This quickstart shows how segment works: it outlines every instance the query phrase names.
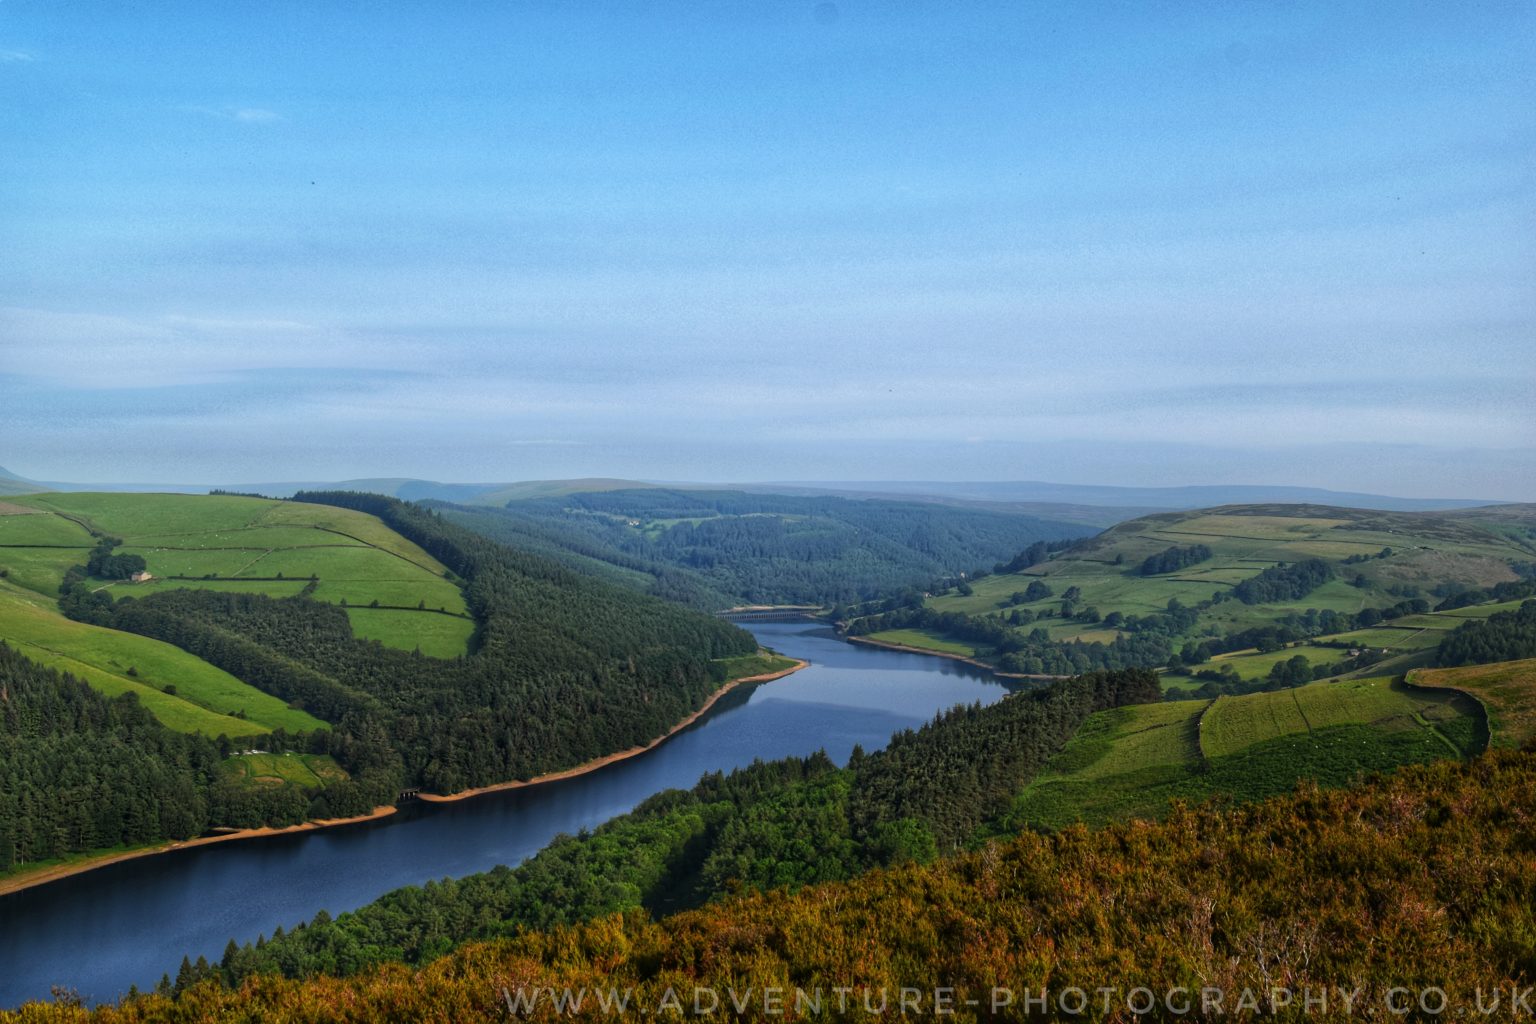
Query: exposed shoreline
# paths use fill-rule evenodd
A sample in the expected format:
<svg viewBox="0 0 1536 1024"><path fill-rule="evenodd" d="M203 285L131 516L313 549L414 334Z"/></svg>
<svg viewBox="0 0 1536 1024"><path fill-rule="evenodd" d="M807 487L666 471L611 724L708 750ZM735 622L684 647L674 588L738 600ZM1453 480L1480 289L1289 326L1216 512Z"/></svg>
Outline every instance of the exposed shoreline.
<svg viewBox="0 0 1536 1024"><path fill-rule="evenodd" d="M343 818L310 820L293 826L244 829L180 841L173 841L124 852L104 855L39 870L7 879L0 879L0 897L120 862L219 843L312 831L378 820L396 813L396 805L381 805L368 814Z"/></svg>
<svg viewBox="0 0 1536 1024"><path fill-rule="evenodd" d="M344 818L311 820L293 826L244 829L221 834L159 844L140 849L109 854L37 870L0 881L0 897L54 882L116 863L219 843L312 831L368 822L388 817L398 811L397 805L381 805L368 814ZM683 719L666 733L648 744L613 753L566 770L542 775L529 780L506 782L445 795L420 793L419 799L435 803L455 802L488 793L540 785L586 774L610 764L650 751L699 719L724 695L740 684L775 680L807 667L809 662L797 659L795 664L783 670L729 681L711 695L701 707Z"/></svg>
<svg viewBox="0 0 1536 1024"><path fill-rule="evenodd" d="M711 695L701 707L680 721L664 734L644 745L636 746L589 761L570 769L538 776L528 780L516 780L479 787L444 795L421 793L417 798L430 803L450 803L490 793L531 787L584 775L609 765L651 751L702 717L721 698L737 686L746 683L767 682L781 678L807 667L809 662L797 659L795 664L780 671L751 676L729 681Z"/></svg>
<svg viewBox="0 0 1536 1024"><path fill-rule="evenodd" d="M987 663L973 657L874 639L863 636L845 636L841 638L848 642L908 653L922 654L962 662L981 669L1001 678L1015 679L1052 680L1066 677L1047 675L1037 675L1005 672Z"/></svg>

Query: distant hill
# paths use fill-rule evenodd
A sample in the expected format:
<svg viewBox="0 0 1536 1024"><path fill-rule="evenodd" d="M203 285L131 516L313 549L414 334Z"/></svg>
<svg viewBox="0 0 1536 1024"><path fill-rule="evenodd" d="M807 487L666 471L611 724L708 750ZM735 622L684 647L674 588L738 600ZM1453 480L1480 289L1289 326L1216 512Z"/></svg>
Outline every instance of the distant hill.
<svg viewBox="0 0 1536 1024"><path fill-rule="evenodd" d="M0 467L0 495L13 495L37 493L43 492L53 489L46 485L18 476Z"/></svg>
<svg viewBox="0 0 1536 1024"><path fill-rule="evenodd" d="M1009 561L1033 543L1086 538L1098 531L1090 526L1006 511L945 503L659 488L609 490L593 487L508 502L501 508L459 505L439 508L449 520L501 542L558 558L571 566L698 606L718 608L746 604L830 604L863 599L900 587L929 587L934 581Z"/></svg>
<svg viewBox="0 0 1536 1024"><path fill-rule="evenodd" d="M212 488L284 498L305 489L365 491L414 501L431 499L466 504L497 505L537 498L623 490L728 491L813 497L826 496L976 504L1001 510L1103 526L1154 512L1261 503L1316 504L1388 511L1420 511L1470 508L1497 504L1483 499L1447 498L1412 498L1294 486L1230 485L1151 487L1064 484L1036 481L880 481L664 482L600 477L504 482L446 482L414 478L357 478L338 481L277 481L234 483L75 483L25 480L0 469L0 493L27 493L40 490L202 493ZM25 484L27 491L3 490L10 481Z"/></svg>
<svg viewBox="0 0 1536 1024"><path fill-rule="evenodd" d="M868 494L942 496L973 501L1051 503L1115 508L1128 507L1143 511L1196 509L1225 505L1270 503L1315 504L1390 511L1417 511L1476 507L1494 504L1488 500L1448 498L1408 498L1306 487L1258 485L1223 485L1167 487L1135 487L1064 484L1035 481L930 482L912 481L771 483L752 485L753 489L800 488L842 492L855 491Z"/></svg>
<svg viewBox="0 0 1536 1024"><path fill-rule="evenodd" d="M1121 523L1061 553L1035 551L1003 572L968 581L927 599L922 608L877 608L851 628L880 640L991 659L1019 671L1057 673L1097 667L1160 666L1192 647L1211 654L1361 628L1422 601L1425 610L1463 591L1516 583L1536 571L1536 505L1507 505L1467 510L1399 512L1304 504L1250 504L1160 513Z"/></svg>

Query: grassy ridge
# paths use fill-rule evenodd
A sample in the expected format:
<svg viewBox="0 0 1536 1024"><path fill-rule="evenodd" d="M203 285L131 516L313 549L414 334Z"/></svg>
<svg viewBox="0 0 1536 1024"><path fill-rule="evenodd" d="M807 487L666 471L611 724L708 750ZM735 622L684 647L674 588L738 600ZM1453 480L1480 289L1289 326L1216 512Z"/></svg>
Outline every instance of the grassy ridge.
<svg viewBox="0 0 1536 1024"><path fill-rule="evenodd" d="M1074 821L1103 823L1132 816L1162 817L1173 799L1201 801L1218 795L1251 800L1286 792L1302 778L1328 785L1345 785L1361 772L1472 754L1482 746L1478 709L1456 695L1428 693L1380 678L1316 683L1294 689L1199 701L1181 701L1116 709L1094 715L1017 801L1006 821L1009 829L1036 826L1062 827Z"/></svg>
<svg viewBox="0 0 1536 1024"><path fill-rule="evenodd" d="M58 583L69 566L83 563L95 541L91 529L124 540L120 553L142 555L155 579L146 582L102 581L114 596L138 596L179 588L211 589L286 597L310 587L314 598L359 609L348 614L359 637L445 659L466 653L474 630L461 590L441 563L370 515L350 509L221 495L51 493L20 498L13 507L38 509L38 514L0 515L0 564L10 582L49 598L57 596ZM190 699L212 711L246 710L262 726L313 727L310 716L283 716L219 699L194 686ZM191 712L161 719L202 730L230 723L202 720ZM12 634L0 616L0 637ZM156 702L162 713L172 710L164 701Z"/></svg>

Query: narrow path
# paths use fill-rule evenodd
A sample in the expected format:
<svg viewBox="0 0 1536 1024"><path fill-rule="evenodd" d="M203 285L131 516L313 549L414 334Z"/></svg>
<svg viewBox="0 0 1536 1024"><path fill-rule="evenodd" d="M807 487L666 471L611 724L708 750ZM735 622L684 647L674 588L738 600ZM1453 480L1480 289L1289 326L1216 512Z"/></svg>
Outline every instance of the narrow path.
<svg viewBox="0 0 1536 1024"><path fill-rule="evenodd" d="M1293 687L1290 691L1293 701L1302 720L1307 727L1309 733L1315 732L1296 693L1301 687Z"/></svg>
<svg viewBox="0 0 1536 1024"><path fill-rule="evenodd" d="M1453 755L1459 758L1465 757L1466 753L1462 750L1448 737L1443 733L1431 722L1426 719L1421 712L1415 711L1413 715L1414 720L1436 737L1452 751Z"/></svg>

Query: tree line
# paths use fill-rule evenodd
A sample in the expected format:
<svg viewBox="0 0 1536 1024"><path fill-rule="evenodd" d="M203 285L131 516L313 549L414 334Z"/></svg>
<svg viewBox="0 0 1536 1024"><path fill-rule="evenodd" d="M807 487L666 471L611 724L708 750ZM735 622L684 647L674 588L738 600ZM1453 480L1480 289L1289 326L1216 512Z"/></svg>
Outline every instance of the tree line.
<svg viewBox="0 0 1536 1024"><path fill-rule="evenodd" d="M213 972L231 984L257 973L289 974L350 973L390 959L422 964L464 941L562 925L639 907L666 914L744 889L796 888L852 876L872 868L911 861L923 862L975 843L1088 716L1100 710L1159 699L1159 686L1153 673L1133 671L1091 674L1011 696L992 706L957 707L919 729L898 733L885 750L868 754L858 749L842 770L822 753L708 774L690 791L666 791L590 833L561 837L522 866L399 890L357 910L333 918L326 913L287 933L227 950L222 962L201 973L191 964L190 979Z"/></svg>

